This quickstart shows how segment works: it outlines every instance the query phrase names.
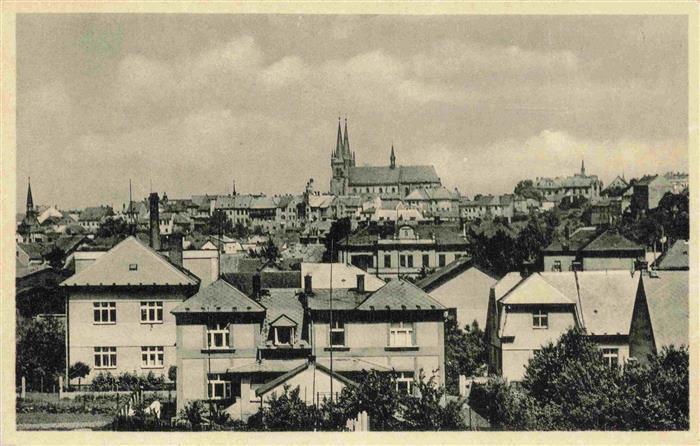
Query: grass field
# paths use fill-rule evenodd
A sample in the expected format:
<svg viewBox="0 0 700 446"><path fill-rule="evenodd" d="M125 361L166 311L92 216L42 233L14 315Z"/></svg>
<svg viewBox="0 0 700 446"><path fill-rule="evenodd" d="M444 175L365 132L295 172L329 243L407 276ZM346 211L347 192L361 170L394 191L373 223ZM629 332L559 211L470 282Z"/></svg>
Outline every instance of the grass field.
<svg viewBox="0 0 700 446"><path fill-rule="evenodd" d="M79 413L51 413L40 412L36 413L21 413L17 414L17 424L31 424L54 423L102 422L106 424L112 421L112 418L105 415L96 414L98 415Z"/></svg>

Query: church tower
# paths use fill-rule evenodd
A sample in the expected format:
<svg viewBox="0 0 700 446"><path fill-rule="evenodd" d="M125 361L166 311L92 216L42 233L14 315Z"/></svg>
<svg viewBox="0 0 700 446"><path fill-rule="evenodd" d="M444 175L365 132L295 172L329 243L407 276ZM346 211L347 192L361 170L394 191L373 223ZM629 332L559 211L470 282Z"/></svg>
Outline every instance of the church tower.
<svg viewBox="0 0 700 446"><path fill-rule="evenodd" d="M390 167L391 169L395 169L396 165L396 159L393 143L391 147L390 162Z"/></svg>
<svg viewBox="0 0 700 446"><path fill-rule="evenodd" d="M581 169L581 176L586 176L584 160L582 158Z"/></svg>
<svg viewBox="0 0 700 446"><path fill-rule="evenodd" d="M27 192L26 209L26 215L29 215L34 213L34 206L32 194L31 187L30 177L28 177L28 188Z"/></svg>
<svg viewBox="0 0 700 446"><path fill-rule="evenodd" d="M344 138L341 126L340 117L338 117L338 123L336 147L332 154L331 161L332 174L330 186L330 192L334 195L344 195L347 193L348 175L349 167L354 164L352 155L349 150L349 139L347 129L347 119L345 125L345 134Z"/></svg>

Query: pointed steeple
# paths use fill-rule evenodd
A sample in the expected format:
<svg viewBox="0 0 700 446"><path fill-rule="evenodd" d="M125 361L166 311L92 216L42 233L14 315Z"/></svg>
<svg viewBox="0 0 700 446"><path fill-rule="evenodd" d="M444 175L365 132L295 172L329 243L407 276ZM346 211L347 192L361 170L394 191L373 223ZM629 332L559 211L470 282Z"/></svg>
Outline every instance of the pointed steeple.
<svg viewBox="0 0 700 446"><path fill-rule="evenodd" d="M582 158L581 169L581 176L585 176L586 175L585 170L584 160Z"/></svg>
<svg viewBox="0 0 700 446"><path fill-rule="evenodd" d="M335 155L337 157L342 157L343 151L343 143L340 116L338 118L338 126L337 139Z"/></svg>
<svg viewBox="0 0 700 446"><path fill-rule="evenodd" d="M390 164L390 166L393 170L396 166L396 158L393 143L391 147Z"/></svg>
<svg viewBox="0 0 700 446"><path fill-rule="evenodd" d="M351 157L351 153L350 149L348 132L347 123L347 118L345 118L344 134L343 145L344 153L343 155L349 159Z"/></svg>
<svg viewBox="0 0 700 446"><path fill-rule="evenodd" d="M28 188L27 193L26 208L27 214L30 214L34 209L33 199L32 195L30 177L28 177Z"/></svg>
<svg viewBox="0 0 700 446"><path fill-rule="evenodd" d="M353 150L352 155L352 166L355 167L356 163L355 153Z"/></svg>

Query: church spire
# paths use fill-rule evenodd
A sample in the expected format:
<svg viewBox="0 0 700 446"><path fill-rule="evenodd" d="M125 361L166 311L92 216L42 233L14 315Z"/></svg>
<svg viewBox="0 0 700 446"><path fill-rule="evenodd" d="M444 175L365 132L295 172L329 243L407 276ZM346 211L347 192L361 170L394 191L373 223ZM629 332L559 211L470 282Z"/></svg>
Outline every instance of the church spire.
<svg viewBox="0 0 700 446"><path fill-rule="evenodd" d="M34 208L31 186L30 177L28 177L28 188L27 193L26 208L27 214L33 212Z"/></svg>
<svg viewBox="0 0 700 446"><path fill-rule="evenodd" d="M338 157L342 157L343 149L343 143L341 125L340 119L341 121L340 115L338 118L338 126L337 139L335 156Z"/></svg>
<svg viewBox="0 0 700 446"><path fill-rule="evenodd" d="M347 124L347 118L345 118L344 136L343 143L344 157L346 157L350 158L351 154L350 148L348 131Z"/></svg>
<svg viewBox="0 0 700 446"><path fill-rule="evenodd" d="M390 162L390 166L392 169L396 167L396 158L393 144L392 143L391 149Z"/></svg>
<svg viewBox="0 0 700 446"><path fill-rule="evenodd" d="M585 170L584 160L582 158L581 169L581 176L585 176L586 175Z"/></svg>

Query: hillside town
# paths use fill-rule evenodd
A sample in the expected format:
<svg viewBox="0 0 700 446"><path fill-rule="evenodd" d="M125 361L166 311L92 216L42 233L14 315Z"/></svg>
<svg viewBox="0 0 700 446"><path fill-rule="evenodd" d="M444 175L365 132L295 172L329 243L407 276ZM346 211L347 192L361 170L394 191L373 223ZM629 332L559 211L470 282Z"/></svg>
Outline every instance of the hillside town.
<svg viewBox="0 0 700 446"><path fill-rule="evenodd" d="M435 165L403 165L400 146L388 145L385 165L360 165L364 148L352 146L348 122L339 118L334 140L329 132L330 184L315 183L316 172L300 172L299 189L273 196L239 190L232 179L230 192L176 197L155 190L145 197L131 197L130 178L124 178L124 202L120 207L92 202L77 210L42 202L42 192L26 181L26 210L16 218L17 389L20 403L26 392L58 392L67 399L91 399L98 420L107 414L126 427L154 415L162 429L232 426L234 430L394 430L467 429L564 429L555 420L549 425L509 425L503 408L495 408L494 385L521 384L532 392L536 367L574 336L610 381L659 366L658 358L687 353L689 306L689 239L688 174L676 172L652 172L637 178L618 177L606 184L580 160L580 170L546 178L522 178L508 194L488 195L443 184ZM388 418L356 403L360 392L395 396ZM289 399L308 409L295 427L273 417L274 410L288 410ZM565 425L572 429L635 428L604 416L608 423ZM408 408L424 407L439 419L425 422ZM119 395L103 413L97 400ZM674 421L646 429L681 429ZM31 344L37 335L52 340L44 346ZM438 392L434 407L425 402L430 392ZM348 413L339 402L356 401ZM572 359L560 352L561 368Z"/></svg>

